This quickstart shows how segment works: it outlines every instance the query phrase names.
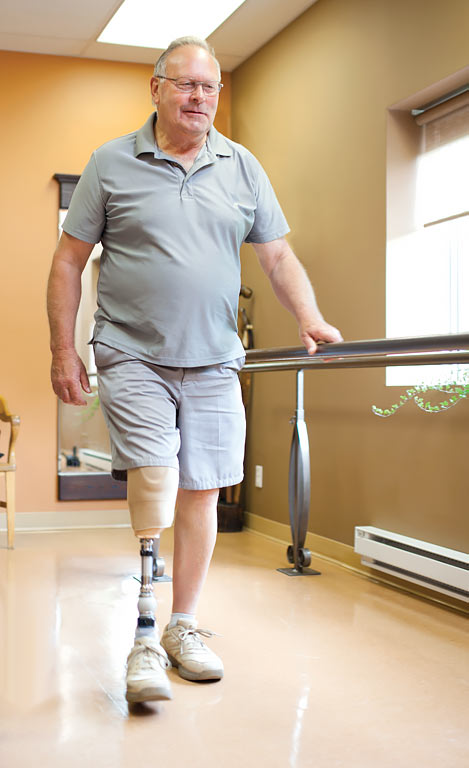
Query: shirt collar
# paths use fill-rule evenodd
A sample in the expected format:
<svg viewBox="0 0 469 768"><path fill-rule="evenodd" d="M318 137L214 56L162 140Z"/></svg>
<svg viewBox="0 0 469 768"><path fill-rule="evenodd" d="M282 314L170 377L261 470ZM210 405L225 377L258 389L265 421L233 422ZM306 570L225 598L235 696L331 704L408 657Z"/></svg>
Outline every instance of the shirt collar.
<svg viewBox="0 0 469 768"><path fill-rule="evenodd" d="M207 144L209 151L219 156L224 156L228 157L233 154L232 150L227 141L225 137L221 134L212 126L209 132L207 139Z"/></svg>
<svg viewBox="0 0 469 768"><path fill-rule="evenodd" d="M142 127L136 132L135 149L135 157L143 153L151 153L157 156L158 147L157 147L154 134L154 123L156 118L156 114L154 111L148 118Z"/></svg>
<svg viewBox="0 0 469 768"><path fill-rule="evenodd" d="M151 153L156 157L160 157L160 151L156 143L154 133L154 124L156 119L156 112L153 112L136 134L135 147L135 156L145 153ZM207 147L209 154L228 157L232 155L232 151L225 137L221 134L212 126L207 137Z"/></svg>

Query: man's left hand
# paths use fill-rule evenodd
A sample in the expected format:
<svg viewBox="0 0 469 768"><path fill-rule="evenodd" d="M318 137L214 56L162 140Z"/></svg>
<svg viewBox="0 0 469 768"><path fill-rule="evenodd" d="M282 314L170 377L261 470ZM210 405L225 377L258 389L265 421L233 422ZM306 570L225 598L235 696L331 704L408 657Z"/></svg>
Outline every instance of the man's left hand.
<svg viewBox="0 0 469 768"><path fill-rule="evenodd" d="M309 354L312 355L317 351L317 342L321 341L326 342L338 342L343 341L343 337L338 329L323 321L315 324L311 323L300 326L299 333L301 340Z"/></svg>

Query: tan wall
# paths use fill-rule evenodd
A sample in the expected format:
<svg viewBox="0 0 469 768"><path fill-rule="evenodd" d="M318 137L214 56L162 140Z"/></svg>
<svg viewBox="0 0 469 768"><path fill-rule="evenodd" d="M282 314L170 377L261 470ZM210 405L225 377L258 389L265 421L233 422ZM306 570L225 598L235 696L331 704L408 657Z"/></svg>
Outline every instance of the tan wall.
<svg viewBox="0 0 469 768"><path fill-rule="evenodd" d="M293 230L289 239L313 279L323 313L329 321L339 326L347 339L382 338L385 333L386 114L390 106L463 68L468 62L469 4L464 0L321 0L233 73L232 110L233 138L249 147L267 169ZM469 421L469 404L464 402L447 414L426 415L411 404L387 421L371 415L371 404L387 406L397 400L400 389L384 387L384 370L328 371L306 373L306 407L311 446L312 488L310 531L351 545L355 524L370 524L467 551L469 532L465 470ZM287 481L290 434L289 418L294 410L295 382L293 373L258 373L254 381L247 465L247 507L250 512L281 522L288 522ZM256 292L251 308L258 347L298 345L295 323L277 303L255 261L254 251L245 249L243 279ZM264 489L254 489L254 464L264 465Z"/></svg>
<svg viewBox="0 0 469 768"><path fill-rule="evenodd" d="M0 393L6 398L11 410L20 415L22 423L17 448L17 512L118 508L124 502L58 502L56 490L56 400L49 383L50 361L45 303L46 282L56 239L58 211L58 185L52 178L54 172L80 174L94 148L109 139L133 130L142 124L152 109L148 85L152 67L141 65L6 52L0 52L1 119L0 124L1 170L0 201L1 223L0 315L1 327ZM225 82L217 127L229 133L229 75L224 75Z"/></svg>

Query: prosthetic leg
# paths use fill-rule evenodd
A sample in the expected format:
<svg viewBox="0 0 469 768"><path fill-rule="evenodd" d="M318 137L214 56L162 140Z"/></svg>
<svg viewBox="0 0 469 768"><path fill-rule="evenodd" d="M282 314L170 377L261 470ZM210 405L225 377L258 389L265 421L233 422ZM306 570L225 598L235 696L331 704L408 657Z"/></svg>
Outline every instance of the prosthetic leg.
<svg viewBox="0 0 469 768"><path fill-rule="evenodd" d="M170 467L149 466L128 470L128 500L132 526L135 534L140 539L141 571L141 587L138 604L139 616L137 624L137 634L149 634L155 630L155 621L156 601L153 594L152 582L155 562L157 575L161 577L165 566L157 557L161 530L169 527L173 524L175 506L178 488L178 470Z"/></svg>
<svg viewBox="0 0 469 768"><path fill-rule="evenodd" d="M128 470L128 500L133 530L140 541L141 569L141 586L138 601L138 615L135 642L127 661L127 684L126 699L132 703L168 699L172 698L170 684L165 672L171 666L166 653L160 644L155 616L157 603L153 593L154 547L158 552L160 531L172 525L178 488L178 470L167 467L143 467Z"/></svg>

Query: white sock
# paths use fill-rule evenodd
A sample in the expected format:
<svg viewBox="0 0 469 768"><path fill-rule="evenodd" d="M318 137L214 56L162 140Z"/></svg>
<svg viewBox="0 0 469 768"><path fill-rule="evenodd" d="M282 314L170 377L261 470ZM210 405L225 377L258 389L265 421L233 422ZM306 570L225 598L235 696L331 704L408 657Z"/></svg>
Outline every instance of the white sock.
<svg viewBox="0 0 469 768"><path fill-rule="evenodd" d="M175 612L177 613L172 613L169 623L169 628L175 627L179 619L183 619L192 623L196 624L196 616L193 614L179 613Z"/></svg>

